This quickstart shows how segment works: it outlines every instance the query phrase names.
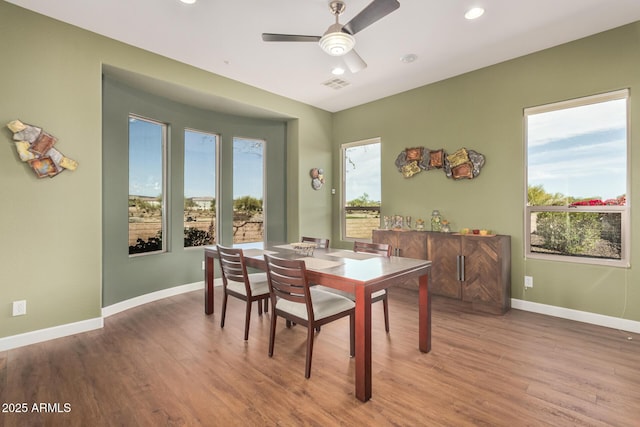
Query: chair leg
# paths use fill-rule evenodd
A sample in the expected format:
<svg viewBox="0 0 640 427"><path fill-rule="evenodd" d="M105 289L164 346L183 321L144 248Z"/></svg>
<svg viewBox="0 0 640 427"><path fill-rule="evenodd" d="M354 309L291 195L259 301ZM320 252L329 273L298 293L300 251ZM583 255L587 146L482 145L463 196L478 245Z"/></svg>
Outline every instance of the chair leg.
<svg viewBox="0 0 640 427"><path fill-rule="evenodd" d="M248 339L249 330L251 313L252 303L249 299L246 302L246 312L245 325L244 340L247 341Z"/></svg>
<svg viewBox="0 0 640 427"><path fill-rule="evenodd" d="M227 295L225 291L223 298L222 307L220 326L222 328L224 328L226 312L227 302L228 295Z"/></svg>
<svg viewBox="0 0 640 427"><path fill-rule="evenodd" d="M260 316L261 316L263 312L262 309L262 302L261 300L257 300L258 314Z"/></svg>
<svg viewBox="0 0 640 427"><path fill-rule="evenodd" d="M310 324L307 328L307 352L306 357L305 374L305 378L310 378L312 358L313 345L314 337L314 327Z"/></svg>
<svg viewBox="0 0 640 427"><path fill-rule="evenodd" d="M350 317L350 356L353 357L355 356L355 314L352 314L348 317Z"/></svg>
<svg viewBox="0 0 640 427"><path fill-rule="evenodd" d="M268 313L269 303L269 298L265 298L264 301L264 312L267 313Z"/></svg>
<svg viewBox="0 0 640 427"><path fill-rule="evenodd" d="M277 316L274 312L272 316L271 317L270 334L269 339L269 351L268 353L269 357L272 357L274 352L274 344L275 338L276 322Z"/></svg>
<svg viewBox="0 0 640 427"><path fill-rule="evenodd" d="M385 329L388 334L389 331L389 316L388 301L388 297L386 293L385 296L383 300L383 305L385 324Z"/></svg>

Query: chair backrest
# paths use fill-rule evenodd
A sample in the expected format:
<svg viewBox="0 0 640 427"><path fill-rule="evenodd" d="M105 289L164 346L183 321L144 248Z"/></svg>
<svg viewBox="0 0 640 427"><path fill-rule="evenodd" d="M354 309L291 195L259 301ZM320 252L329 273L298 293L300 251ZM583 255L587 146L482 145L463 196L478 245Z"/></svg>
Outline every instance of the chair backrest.
<svg viewBox="0 0 640 427"><path fill-rule="evenodd" d="M301 242L309 242L316 243L318 249L323 249L329 248L329 239L321 238L310 237L306 236L302 236L301 238Z"/></svg>
<svg viewBox="0 0 640 427"><path fill-rule="evenodd" d="M296 260L284 259L265 254L264 257L266 262L268 282L272 301L272 307L276 307L277 298L285 299L292 302L306 304L308 317L309 320L313 320L313 310L306 270L305 262L302 260Z"/></svg>
<svg viewBox="0 0 640 427"><path fill-rule="evenodd" d="M251 290L243 253L242 249L238 249L222 246L218 244L217 249L222 274L223 284L226 290L228 280L244 283L246 289L247 295L251 295Z"/></svg>
<svg viewBox="0 0 640 427"><path fill-rule="evenodd" d="M382 243L374 243L355 241L353 250L356 252L361 252L373 254L383 256L390 257L392 252L392 246L388 244Z"/></svg>

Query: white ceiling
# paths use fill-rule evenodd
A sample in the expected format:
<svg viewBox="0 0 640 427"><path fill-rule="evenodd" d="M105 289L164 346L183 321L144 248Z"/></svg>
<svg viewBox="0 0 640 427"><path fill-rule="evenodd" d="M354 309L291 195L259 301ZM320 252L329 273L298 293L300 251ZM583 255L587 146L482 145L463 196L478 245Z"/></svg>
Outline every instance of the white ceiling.
<svg viewBox="0 0 640 427"><path fill-rule="evenodd" d="M356 51L369 64L366 69L356 74L346 72L341 78L350 84L337 90L322 84L334 77L330 71L341 60L325 54L316 43L266 43L261 40L262 32L311 35L321 35L335 21L328 8L328 0L199 0L192 6L173 0L6 0L12 3L68 23L235 80L333 112L352 107L450 77L623 25L640 19L640 0L400 0L400 8L369 27L356 34ZM372 0L345 0L347 7L339 22L345 24ZM468 7L480 5L487 10L477 21L466 21L463 16ZM409 64L399 61L405 54L415 54L419 59Z"/></svg>

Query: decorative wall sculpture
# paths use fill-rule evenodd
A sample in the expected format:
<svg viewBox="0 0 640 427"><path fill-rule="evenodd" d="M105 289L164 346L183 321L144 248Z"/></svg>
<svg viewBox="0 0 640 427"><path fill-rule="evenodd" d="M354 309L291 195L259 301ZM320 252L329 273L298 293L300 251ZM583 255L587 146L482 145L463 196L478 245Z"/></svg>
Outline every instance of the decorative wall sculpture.
<svg viewBox="0 0 640 427"><path fill-rule="evenodd" d="M56 176L66 169L71 170L75 170L79 164L76 161L66 157L54 147L57 141L56 137L46 132L41 128L31 125L22 123L20 120L14 120L6 125L13 133L16 149L21 160L28 163L39 178Z"/></svg>
<svg viewBox="0 0 640 427"><path fill-rule="evenodd" d="M312 180L311 183L312 187L314 190L318 190L323 186L324 182L324 173L323 169L319 168L312 168L310 171L310 175Z"/></svg>
<svg viewBox="0 0 640 427"><path fill-rule="evenodd" d="M414 147L412 148L407 148L398 155L395 161L395 165L405 178L410 178L424 170L441 169L444 171L447 177L457 180L462 179L472 179L479 175L481 169L484 165L485 161L484 155L472 150L461 148L450 155L442 149L433 150L423 147Z"/></svg>

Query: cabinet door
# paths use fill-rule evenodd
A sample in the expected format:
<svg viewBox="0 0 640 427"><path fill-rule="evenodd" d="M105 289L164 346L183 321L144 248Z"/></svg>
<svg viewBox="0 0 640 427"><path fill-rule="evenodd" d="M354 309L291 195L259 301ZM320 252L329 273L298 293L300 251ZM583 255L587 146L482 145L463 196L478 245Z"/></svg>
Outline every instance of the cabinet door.
<svg viewBox="0 0 640 427"><path fill-rule="evenodd" d="M508 253L504 247L507 243L501 236L491 237L477 237L467 236L462 239L462 254L464 258L464 280L462 284L462 300L474 303L474 309L500 313L506 311L506 305L510 305L510 295L506 295L510 289L510 278L505 277L506 272L504 267L510 256L510 247Z"/></svg>
<svg viewBox="0 0 640 427"><path fill-rule="evenodd" d="M413 231L397 232L397 247L399 251L398 255L404 257L419 259L427 259L427 236L425 232Z"/></svg>
<svg viewBox="0 0 640 427"><path fill-rule="evenodd" d="M461 287L461 283L458 277L458 265L461 248L461 241L460 236L443 233L429 233L428 252L428 259L432 261L430 290L434 294L460 299L462 294Z"/></svg>

